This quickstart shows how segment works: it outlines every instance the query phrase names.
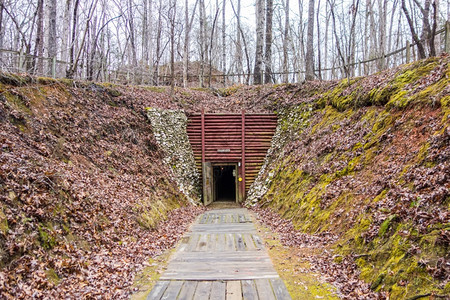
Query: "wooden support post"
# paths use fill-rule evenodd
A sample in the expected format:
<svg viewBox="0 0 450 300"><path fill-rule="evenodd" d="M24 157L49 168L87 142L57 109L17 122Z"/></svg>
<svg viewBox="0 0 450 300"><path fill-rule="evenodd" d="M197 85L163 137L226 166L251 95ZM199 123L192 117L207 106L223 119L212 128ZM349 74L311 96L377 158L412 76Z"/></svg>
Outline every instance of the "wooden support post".
<svg viewBox="0 0 450 300"><path fill-rule="evenodd" d="M450 53L450 21L448 21L446 22L445 31L445 45L444 50L446 53Z"/></svg>
<svg viewBox="0 0 450 300"><path fill-rule="evenodd" d="M242 118L241 116L242 122L242 133L241 131L242 137L242 149L241 154L242 152L241 165L241 174L242 182L241 180L242 188L242 196L244 200L245 198L246 189L245 172L245 152L246 154L245 147L245 110L242 110Z"/></svg>
<svg viewBox="0 0 450 300"><path fill-rule="evenodd" d="M52 60L52 71L51 69L52 74L52 78L56 78L56 57L53 57Z"/></svg>
<svg viewBox="0 0 450 300"><path fill-rule="evenodd" d="M411 46L409 41L407 41L406 44L406 63L409 63L411 59Z"/></svg>
<svg viewBox="0 0 450 300"><path fill-rule="evenodd" d="M206 161L205 148L205 116L204 109L202 109L201 116L201 139L202 147L201 145L202 151L202 164Z"/></svg>
<svg viewBox="0 0 450 300"><path fill-rule="evenodd" d="M18 72L21 72L22 70L24 58L23 53L21 50L19 53L18 64L17 69L18 67Z"/></svg>

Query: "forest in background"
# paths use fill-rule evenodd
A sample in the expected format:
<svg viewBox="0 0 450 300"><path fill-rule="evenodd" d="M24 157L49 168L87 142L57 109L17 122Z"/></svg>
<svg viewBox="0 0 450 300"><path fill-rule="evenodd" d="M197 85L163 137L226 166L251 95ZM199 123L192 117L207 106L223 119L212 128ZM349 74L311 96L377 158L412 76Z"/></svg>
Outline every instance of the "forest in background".
<svg viewBox="0 0 450 300"><path fill-rule="evenodd" d="M3 71L26 73L43 76L154 85L205 86L291 82L316 79L325 80L367 75L414 60L437 55L449 50L449 29L450 2L443 0L262 0L247 1L235 0L169 0L86 0L0 0L0 66Z"/></svg>

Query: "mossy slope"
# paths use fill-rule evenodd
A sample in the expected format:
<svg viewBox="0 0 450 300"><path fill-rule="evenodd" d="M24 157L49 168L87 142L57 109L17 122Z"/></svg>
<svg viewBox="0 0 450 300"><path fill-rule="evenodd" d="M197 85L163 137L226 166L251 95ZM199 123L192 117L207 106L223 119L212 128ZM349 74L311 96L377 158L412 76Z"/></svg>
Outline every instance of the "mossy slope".
<svg viewBox="0 0 450 300"><path fill-rule="evenodd" d="M285 141L271 157L265 175L273 178L267 186L268 191L258 202L265 207L271 207L293 221L298 230L311 234L328 231L339 234L340 240L332 246L336 254L354 256L361 271L361 278L371 283L373 290L389 291L392 299L408 298L420 294L436 293L448 295L450 291L448 267L449 259L449 203L450 174L449 81L450 73L449 58L445 56L422 61L372 76L339 82L320 95L311 94L305 98L294 97L274 100L280 115L281 141Z"/></svg>

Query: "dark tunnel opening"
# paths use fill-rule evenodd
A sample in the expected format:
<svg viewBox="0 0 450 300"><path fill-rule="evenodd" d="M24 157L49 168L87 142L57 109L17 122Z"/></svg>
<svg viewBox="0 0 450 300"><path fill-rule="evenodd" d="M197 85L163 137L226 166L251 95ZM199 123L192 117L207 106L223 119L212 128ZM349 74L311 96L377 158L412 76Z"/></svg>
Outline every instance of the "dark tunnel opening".
<svg viewBox="0 0 450 300"><path fill-rule="evenodd" d="M213 167L215 187L215 201L236 201L236 167L233 165L228 165L224 166L215 166Z"/></svg>

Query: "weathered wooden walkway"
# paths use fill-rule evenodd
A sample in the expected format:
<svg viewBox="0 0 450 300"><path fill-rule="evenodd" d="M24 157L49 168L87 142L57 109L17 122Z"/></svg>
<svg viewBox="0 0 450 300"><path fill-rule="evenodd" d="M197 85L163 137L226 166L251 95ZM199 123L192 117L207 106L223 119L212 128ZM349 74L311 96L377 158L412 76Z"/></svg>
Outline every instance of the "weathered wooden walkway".
<svg viewBox="0 0 450 300"><path fill-rule="evenodd" d="M261 239L256 233L255 227L246 209L228 209L212 210L202 214L191 230L183 239L174 256L169 263L167 270L162 275L146 299L196 299L201 300L208 299L212 300L259 299L264 300L291 299L283 282L275 271Z"/></svg>

